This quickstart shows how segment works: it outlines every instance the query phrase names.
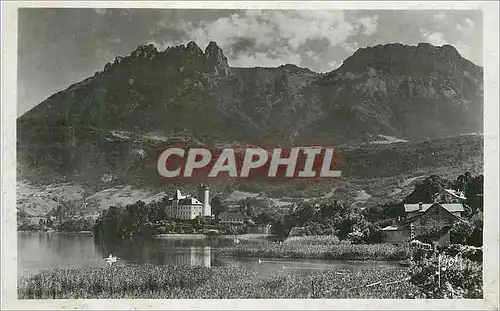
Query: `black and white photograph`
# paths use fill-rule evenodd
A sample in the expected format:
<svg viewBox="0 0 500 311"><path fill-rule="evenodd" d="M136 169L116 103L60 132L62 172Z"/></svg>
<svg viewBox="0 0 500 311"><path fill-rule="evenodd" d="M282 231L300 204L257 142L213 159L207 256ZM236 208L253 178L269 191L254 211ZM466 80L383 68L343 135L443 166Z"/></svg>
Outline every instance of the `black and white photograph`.
<svg viewBox="0 0 500 311"><path fill-rule="evenodd" d="M321 308L334 307L333 299L368 299L360 306L375 308L370 299L405 300L401 308L410 308L415 301L479 301L470 307L498 309L498 192L498 123L498 77L498 36L498 24L487 24L486 15L498 5L425 6L395 9L365 6L275 5L181 6L164 2L153 5L90 2L80 6L39 1L9 9L16 13L1 31L15 33L8 48L2 43L2 66L9 64L2 74L2 262L3 286L9 285L18 306L35 301L112 300L155 300L200 300L196 307L203 308L203 300L282 299L293 309L294 301L324 301Z"/></svg>

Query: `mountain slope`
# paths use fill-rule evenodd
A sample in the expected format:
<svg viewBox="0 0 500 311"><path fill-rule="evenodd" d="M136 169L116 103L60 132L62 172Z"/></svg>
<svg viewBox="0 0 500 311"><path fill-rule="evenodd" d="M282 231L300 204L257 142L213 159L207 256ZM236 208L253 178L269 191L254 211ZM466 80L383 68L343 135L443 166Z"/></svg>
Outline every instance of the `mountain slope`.
<svg viewBox="0 0 500 311"><path fill-rule="evenodd" d="M191 140L206 143L247 143L264 142L270 144L306 143L337 144L368 141L379 135L387 135L411 140L482 131L483 89L482 69L465 59L451 46L435 47L428 44L409 46L398 44L381 45L359 50L346 60L340 68L326 74L320 74L292 65L285 65L275 68L232 68L217 43L211 42L203 52L194 42L160 51L151 45L140 46L127 57L117 57L115 61L106 65L103 71L52 96L18 119L18 151L19 173L35 167L49 180L55 175L80 174L82 179L94 178L110 171L115 172L126 171L130 178L141 174L142 168L136 164L159 153L167 141L175 139Z"/></svg>
<svg viewBox="0 0 500 311"><path fill-rule="evenodd" d="M351 118L345 121L349 124L355 122L369 131L412 139L444 136L462 133L482 131L483 98L483 69L460 56L456 49L450 46L435 47L429 44L420 44L414 48L398 44L388 44L359 50L344 62L340 68L319 79L320 91L323 95L323 100L332 103L335 108L332 117L344 115L342 111Z"/></svg>

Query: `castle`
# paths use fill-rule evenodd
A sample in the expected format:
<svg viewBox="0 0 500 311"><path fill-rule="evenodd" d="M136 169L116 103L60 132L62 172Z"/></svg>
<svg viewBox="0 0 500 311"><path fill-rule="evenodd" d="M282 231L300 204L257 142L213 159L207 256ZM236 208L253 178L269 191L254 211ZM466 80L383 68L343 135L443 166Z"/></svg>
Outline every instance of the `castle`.
<svg viewBox="0 0 500 311"><path fill-rule="evenodd" d="M212 216L211 210L211 206L209 200L209 187L205 185L201 184L197 190L197 198L193 197L189 195L182 195L181 190L176 190L175 194L173 198L169 198L165 207L165 213L167 218L182 219L194 219L197 217Z"/></svg>

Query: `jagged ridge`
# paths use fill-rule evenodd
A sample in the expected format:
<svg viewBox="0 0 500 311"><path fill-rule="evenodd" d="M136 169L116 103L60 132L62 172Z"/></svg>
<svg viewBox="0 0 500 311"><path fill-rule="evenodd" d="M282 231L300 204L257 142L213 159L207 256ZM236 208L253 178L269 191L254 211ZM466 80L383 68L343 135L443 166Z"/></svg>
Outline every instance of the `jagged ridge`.
<svg viewBox="0 0 500 311"><path fill-rule="evenodd" d="M103 71L52 96L18 119L18 141L20 160L32 165L35 160L38 165L53 165L68 170L81 169L83 161L92 167L101 161L97 155L103 152L121 154L121 158L130 158L130 147L107 143L110 131L125 131L138 137L153 132L169 137L187 137L209 143L223 142L307 143L335 144L370 140L379 133L411 140L482 131L483 88L482 69L466 60L451 46L436 47L426 44L407 46L399 44L380 45L359 50L346 60L340 68L326 74L320 74L289 64L273 68L231 68L225 55L215 42L210 42L204 52L193 42L159 51L153 45L141 45L127 57L116 57L114 62L106 65ZM116 167L116 160L109 160L104 166Z"/></svg>

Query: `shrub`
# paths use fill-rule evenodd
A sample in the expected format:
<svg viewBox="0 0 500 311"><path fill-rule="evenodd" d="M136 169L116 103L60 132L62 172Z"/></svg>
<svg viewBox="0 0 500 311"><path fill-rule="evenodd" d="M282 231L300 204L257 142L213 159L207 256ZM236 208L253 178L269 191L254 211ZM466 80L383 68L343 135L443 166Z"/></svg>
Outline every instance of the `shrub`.
<svg viewBox="0 0 500 311"><path fill-rule="evenodd" d="M362 232L357 230L348 234L348 239L354 244L362 244L364 241L364 236Z"/></svg>
<svg viewBox="0 0 500 311"><path fill-rule="evenodd" d="M452 243L459 244L467 244L467 243L472 237L474 233L474 229L475 229L473 224L469 222L456 222L452 227L450 230L450 239Z"/></svg>
<svg viewBox="0 0 500 311"><path fill-rule="evenodd" d="M419 294L414 298L435 299L459 299L463 298L470 299L479 299L483 298L482 281L482 264L466 259L441 254L436 256L424 257L419 260L413 262L409 271L410 277L410 282L419 288Z"/></svg>
<svg viewBox="0 0 500 311"><path fill-rule="evenodd" d="M470 260L479 262L482 261L483 250L480 248L472 246L455 244L452 244L443 249L444 253L450 256L459 256Z"/></svg>
<svg viewBox="0 0 500 311"><path fill-rule="evenodd" d="M165 226L161 226L156 228L157 232L157 234L165 234L167 232L167 228Z"/></svg>

